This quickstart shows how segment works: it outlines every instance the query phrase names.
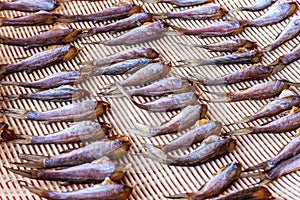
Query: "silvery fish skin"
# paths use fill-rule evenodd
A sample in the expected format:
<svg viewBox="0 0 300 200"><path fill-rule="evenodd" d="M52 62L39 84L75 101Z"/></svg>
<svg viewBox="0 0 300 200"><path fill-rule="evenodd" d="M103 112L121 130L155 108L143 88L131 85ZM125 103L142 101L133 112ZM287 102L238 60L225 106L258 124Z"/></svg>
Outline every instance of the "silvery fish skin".
<svg viewBox="0 0 300 200"><path fill-rule="evenodd" d="M300 34L300 16L295 16L297 17L292 18L290 22L288 24L276 39L270 44L265 47L264 47L263 51L271 51L275 49L281 45L295 37Z"/></svg>
<svg viewBox="0 0 300 200"><path fill-rule="evenodd" d="M191 6L199 5L203 4L210 3L214 0L159 0L156 2L161 3L170 3L180 7ZM147 0L146 1L147 3Z"/></svg>
<svg viewBox="0 0 300 200"><path fill-rule="evenodd" d="M208 86L223 85L228 85L245 81L259 79L263 79L269 77L271 74L273 69L269 66L257 65L252 65L254 66L247 67L237 71L230 74L229 74L215 78L210 78L200 77L194 76L193 80L200 84Z"/></svg>
<svg viewBox="0 0 300 200"><path fill-rule="evenodd" d="M214 197L218 195L227 189L235 179L239 178L240 175L242 170L241 169L241 165L238 163L233 162L229 164L223 169L215 176L211 179L197 191L190 193L174 195L168 197L168 198L175 199L180 199L199 200L203 200L209 198Z"/></svg>
<svg viewBox="0 0 300 200"><path fill-rule="evenodd" d="M55 23L57 19L57 14L51 13L47 11L39 11L39 12L28 15L20 16L21 17L7 18L0 18L0 26L32 26L47 25L51 25Z"/></svg>
<svg viewBox="0 0 300 200"><path fill-rule="evenodd" d="M28 99L32 99L36 100L54 102L66 102L78 100L82 98L89 97L90 95L89 91L83 89L75 88L71 86L63 86L56 88L52 89L39 91L32 93L26 93L22 94L14 95L3 96L4 100Z"/></svg>
<svg viewBox="0 0 300 200"><path fill-rule="evenodd" d="M243 199L250 200L270 200L275 199L272 197L272 193L265 187L261 186L255 186L247 189L242 190L235 192L233 192L215 199L216 200L239 200Z"/></svg>
<svg viewBox="0 0 300 200"><path fill-rule="evenodd" d="M184 130L194 125L196 121L204 117L207 111L207 105L205 104L197 104L195 105L187 106L187 107L183 109L180 113L176 115L168 121L164 122L163 125L159 126L148 126L143 124L135 123L135 129L128 129L130 134L138 135L146 137L153 137L172 133L176 133L180 131Z"/></svg>
<svg viewBox="0 0 300 200"><path fill-rule="evenodd" d="M55 0L15 0L17 1L7 2L0 2L0 10L13 10L27 12L37 12L42 10L46 11L50 11L55 9L58 5L58 2Z"/></svg>
<svg viewBox="0 0 300 200"><path fill-rule="evenodd" d="M297 47L293 49L290 53L285 54L279 57L272 65L275 65L282 66L283 69L285 66L290 64L300 59L300 45L297 46Z"/></svg>
<svg viewBox="0 0 300 200"><path fill-rule="evenodd" d="M135 4L128 2L121 2L119 3L114 5L114 6L107 8L104 10L89 14L75 15L60 15L57 20L58 22L65 23L81 22L88 21L104 21L115 20L125 18L130 16L136 13L142 12L142 8L139 6Z"/></svg>
<svg viewBox="0 0 300 200"><path fill-rule="evenodd" d="M109 46L124 45L130 45L142 43L159 39L165 36L169 30L169 26L164 22L160 22L156 21L151 23L146 23L139 27L133 29L127 32L122 35L112 39L103 41L102 43Z"/></svg>
<svg viewBox="0 0 300 200"><path fill-rule="evenodd" d="M110 160L106 156L100 159L91 163L87 163L76 166L63 169L41 169L33 170L35 169L29 170L19 170L11 168L6 168L10 171L28 178L36 179L40 180L59 181L70 184L77 183L98 183L105 180L105 178L110 177L110 179L114 181L118 181L122 179L126 172L126 167Z"/></svg>
<svg viewBox="0 0 300 200"><path fill-rule="evenodd" d="M1 65L0 68L0 80L9 75L14 73L26 71L26 72L30 73L34 71L48 67L57 64L70 60L75 57L78 53L79 49L72 45L64 45L66 46L62 46L50 49L36 54L30 57L19 62L13 64Z"/></svg>
<svg viewBox="0 0 300 200"><path fill-rule="evenodd" d="M207 4L205 5L196 7L184 10L168 12L167 13L155 14L154 15L155 18L169 19L173 19L177 18L189 20L195 20L214 19L219 19L225 16L227 12L226 10L219 5L217 4Z"/></svg>
<svg viewBox="0 0 300 200"><path fill-rule="evenodd" d="M0 82L0 85L12 85L24 87L28 88L32 88L44 90L54 88L65 85L73 85L78 84L82 82L87 79L89 74L85 73L81 73L80 71L67 71L65 72L59 72L36 81L30 82L16 82L4 81Z"/></svg>
<svg viewBox="0 0 300 200"><path fill-rule="evenodd" d="M186 155L177 156L173 156L165 153L159 149L151 145L145 145L146 151L145 156L155 161L157 161L167 165L174 166L195 166L200 165L218 157L222 156L231 152L235 149L236 143L236 141L232 139L225 139L223 140L219 140L203 145L200 146Z"/></svg>
<svg viewBox="0 0 300 200"><path fill-rule="evenodd" d="M258 27L265 26L277 23L281 21L282 21L295 13L297 9L297 5L296 2L290 1L283 1L285 2L280 2L271 7L265 14L255 19L251 20L243 20L244 25L247 26Z"/></svg>
<svg viewBox="0 0 300 200"><path fill-rule="evenodd" d="M251 11L253 12L263 10L271 5L276 2L278 1L276 0L257 0L254 5L246 7L241 7L237 8L237 10L242 11Z"/></svg>
<svg viewBox="0 0 300 200"><path fill-rule="evenodd" d="M61 29L56 29L52 30L36 35L25 38L13 38L0 35L0 44L7 45L18 46L22 46L28 48L41 47L46 46L57 45L61 45L70 43L79 39L80 35L83 31L78 29L68 28L65 28Z"/></svg>
<svg viewBox="0 0 300 200"><path fill-rule="evenodd" d="M84 121L76 123L73 125L63 130L42 136L19 135L17 135L16 139L12 141L13 143L22 144L65 144L81 142L85 143L88 142L100 140L105 138L105 136L110 134L109 133L111 132L112 126L108 124L103 122L99 123L87 121Z"/></svg>
<svg viewBox="0 0 300 200"><path fill-rule="evenodd" d="M126 200L131 195L133 187L126 186L119 184L112 183L108 184L99 184L79 190L75 191L67 192L60 192L49 190L45 190L45 189L28 186L22 185L31 192L37 194L38 196L53 200L63 200L67 199L78 200L93 200L97 199L106 200Z"/></svg>
<svg viewBox="0 0 300 200"><path fill-rule="evenodd" d="M240 21L226 21L222 22L217 22L205 27L193 29L177 28L177 32L178 31L185 35L193 35L198 36L202 38L211 37L230 36L236 35L240 33L244 30L244 24Z"/></svg>
<svg viewBox="0 0 300 200"><path fill-rule="evenodd" d="M199 120L192 129L185 133L181 136L173 140L169 143L164 145L158 146L162 151L166 153L180 148L187 148L192 145L201 142L206 138L213 135L219 136L222 128L223 126L221 122L215 121L208 122L205 120Z"/></svg>
<svg viewBox="0 0 300 200"><path fill-rule="evenodd" d="M102 141L97 141L80 148L72 150L72 151L53 156L47 156L49 157L33 155L25 154L20 154L18 158L29 161L25 163L14 163L19 166L23 166L33 168L53 168L71 166L76 166L81 164L88 163L92 162L101 158L104 156L106 156L112 159L115 159L120 157L127 153L131 145L131 143L127 137L123 136L114 140Z"/></svg>
<svg viewBox="0 0 300 200"><path fill-rule="evenodd" d="M45 121L49 123L54 122L73 122L94 119L101 116L111 109L111 105L104 101L90 100L86 100L79 103L73 103L59 108L46 111L33 111L21 109L7 108L2 111L6 116L21 119L40 121Z"/></svg>
<svg viewBox="0 0 300 200"><path fill-rule="evenodd" d="M297 137L295 138L278 152L278 154L272 158L266 161L250 167L244 170L244 172L254 171L255 170L262 169L265 171L269 170L276 166L283 161L288 159L294 157L300 153L300 138L297 134Z"/></svg>
<svg viewBox="0 0 300 200"><path fill-rule="evenodd" d="M134 14L129 17L119 20L115 22L110 23L99 27L94 28L90 28L88 31L88 35L92 35L109 32L118 32L132 29L133 28L137 27L141 24L143 24L147 22L151 22L152 20L152 14L147 13L143 12L144 13L138 13Z"/></svg>

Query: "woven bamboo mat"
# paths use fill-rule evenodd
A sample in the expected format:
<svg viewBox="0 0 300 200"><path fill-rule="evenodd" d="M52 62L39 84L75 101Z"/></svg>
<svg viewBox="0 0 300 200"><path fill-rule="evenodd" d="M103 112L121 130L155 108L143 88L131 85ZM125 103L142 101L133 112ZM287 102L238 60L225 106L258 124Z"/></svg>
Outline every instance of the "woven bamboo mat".
<svg viewBox="0 0 300 200"><path fill-rule="evenodd" d="M245 167L253 165L272 157L295 136L293 132L278 134L270 134L248 135L236 137L237 145L236 151L226 156L196 167L170 167L153 162L140 156L128 156L119 160L124 163L132 163L132 169L126 176L123 183L130 185L137 184L130 199L162 199L171 194L194 191L211 178L224 165L233 161L238 161ZM203 49L183 46L178 43L197 44L207 44L231 38L246 38L257 42L261 48L273 41L282 30L291 18L280 23L269 26L257 28L248 28L239 35L232 37L209 38L203 39L192 36L169 36L156 41L133 46L140 46L151 47L159 51L165 60L171 60L173 65L177 65L179 60L197 58L206 58L222 54L218 53L211 53ZM148 124L159 124L168 119L176 113L149 113L134 107L126 98L102 98L112 104L112 112L102 119L111 123L115 128L115 133L128 135L126 128L134 128L133 121ZM120 51L130 48L125 46L108 47L103 45L86 45L76 58L67 63L34 72L30 74L22 73L13 74L6 78L7 81L32 81L65 70L73 70L78 69L81 62L102 58ZM29 200L40 198L30 193L19 185L15 180L23 180L35 186L61 191L69 191L83 188L88 185L73 185L64 187L55 182L33 180L16 175L0 167L0 199ZM225 125L238 120L244 116L251 115L259 109L267 100L262 101L249 101L226 104L226 103L210 104L207 118L211 120L221 120ZM45 145L37 146L14 145L8 142L0 144L1 165L12 166L9 162L19 162L17 153L22 153L44 155L55 155L64 150L78 147L80 145ZM31 121L19 120L0 116L19 134L42 135L67 128L67 123L58 123L48 124ZM277 199L300 199L300 177L298 172L285 176L269 184L269 188ZM203 88L214 91L233 91L267 81L282 78L299 83L299 68L300 61L296 61L276 75L265 80L253 81L228 86ZM54 12L75 15L85 13L90 13L105 9L118 1L104 1L99 2L75 1L61 4ZM195 71L209 77L214 77L226 74L240 69L242 65L228 65L224 66L210 66L190 68L174 68L169 76L187 76ZM17 58L30 56L43 50L46 48L37 48L29 50L22 48L0 45L0 64L17 62ZM16 100L18 101L2 102L1 107L7 107L37 110L47 110L63 106L66 103L45 103L33 100ZM0 34L13 37L26 37L37 34L41 31L50 29L52 26L40 26L38 27L0 27ZM300 40L299 36L275 50L265 54L262 63L269 64L282 55L289 52L298 45ZM177 134L152 138L132 137L133 145L131 152L140 152L142 143L164 144L175 138ZM78 86L90 90L95 96L101 86L112 82L112 78L103 76L90 79ZM220 20L186 21L176 19L168 21L177 26L188 27L201 27ZM226 192L243 189L255 184L259 181L252 178L237 180ZM171 11L175 8L168 4L147 4L142 7L150 13ZM228 9L254 4L254 0L246 1L231 0L227 1L215 0L219 4ZM6 95L18 94L34 91L20 87L9 86L0 88L1 92ZM233 13L237 18L250 19L258 17L267 11L261 11L252 13L245 12ZM88 22L71 24L71 27L84 29L101 25ZM1 11L0 17L13 17L21 15L21 12L11 11ZM103 34L92 37L99 41L114 37L121 33L114 34ZM279 118L277 116L269 119L258 120L247 125L254 126ZM229 127L224 127L223 132L245 127L243 124ZM78 47L84 47L79 40L74 44ZM189 152L185 150L176 152L180 154ZM124 77L120 76L116 78L121 81ZM142 5L141 0L134 3ZM298 88L292 88L298 94ZM202 98L211 98L204 94Z"/></svg>

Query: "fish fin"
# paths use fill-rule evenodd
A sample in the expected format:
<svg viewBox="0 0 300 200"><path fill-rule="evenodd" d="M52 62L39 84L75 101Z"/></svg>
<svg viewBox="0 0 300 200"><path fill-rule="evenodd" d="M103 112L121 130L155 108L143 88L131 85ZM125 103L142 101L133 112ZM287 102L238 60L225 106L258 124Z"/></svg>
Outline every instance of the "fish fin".
<svg viewBox="0 0 300 200"><path fill-rule="evenodd" d="M261 181L259 183L260 186L263 186L273 181L269 179L268 180L265 176L263 177L262 177Z"/></svg>
<svg viewBox="0 0 300 200"><path fill-rule="evenodd" d="M146 152L144 153L142 153L145 157L150 158L152 160L156 161L160 163L166 163L166 162L168 155L165 153L159 148L158 148L155 146L151 144L143 144L144 149L145 147Z"/></svg>
<svg viewBox="0 0 300 200"><path fill-rule="evenodd" d="M209 136L203 140L199 146L196 148L199 148L211 143L215 142L220 139L220 136L216 135L212 135L210 136Z"/></svg>
<svg viewBox="0 0 300 200"><path fill-rule="evenodd" d="M224 135L236 136L248 134L251 132L250 129L246 128L242 129L240 129L229 132Z"/></svg>
<svg viewBox="0 0 300 200"><path fill-rule="evenodd" d="M9 109L4 109L4 113L6 116L20 119L26 119L27 117L28 112L31 112L28 110L21 109L7 108Z"/></svg>
<svg viewBox="0 0 300 200"><path fill-rule="evenodd" d="M16 174L21 175L21 176L30 178L35 179L37 178L37 172L39 171L35 170L26 170L16 169L4 167L5 168L9 171L10 171Z"/></svg>
<svg viewBox="0 0 300 200"><path fill-rule="evenodd" d="M22 186L31 192L41 197L43 197L47 198L47 195L48 191L44 189L31 186L23 185L22 183Z"/></svg>
<svg viewBox="0 0 300 200"><path fill-rule="evenodd" d="M166 197L166 198L173 199L189 199L190 196L189 193L181 193L183 194L178 194L167 196Z"/></svg>
<svg viewBox="0 0 300 200"><path fill-rule="evenodd" d="M117 90L117 86L116 88L115 84L111 83L113 84L109 84L102 87L104 88L100 88L105 91L101 92L100 92L97 94L104 95L110 94L116 90Z"/></svg>
<svg viewBox="0 0 300 200"><path fill-rule="evenodd" d="M263 170L267 169L268 165L267 166L267 162L264 162L260 163L256 165L250 167L243 170L243 172L256 171L254 170L265 169Z"/></svg>
<svg viewBox="0 0 300 200"><path fill-rule="evenodd" d="M92 162L93 164L97 164L102 163L107 161L111 161L109 160L111 159L105 156L101 158Z"/></svg>

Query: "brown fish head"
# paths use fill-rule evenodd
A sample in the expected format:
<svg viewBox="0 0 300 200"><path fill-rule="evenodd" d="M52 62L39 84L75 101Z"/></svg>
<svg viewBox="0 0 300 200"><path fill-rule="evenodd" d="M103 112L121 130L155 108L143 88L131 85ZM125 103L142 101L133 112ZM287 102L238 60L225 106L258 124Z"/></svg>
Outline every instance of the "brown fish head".
<svg viewBox="0 0 300 200"><path fill-rule="evenodd" d="M95 110L96 116L100 116L107 113L109 110L110 112L111 106L111 104L107 102L103 101L99 100L101 101L97 101L97 106L96 104Z"/></svg>
<svg viewBox="0 0 300 200"><path fill-rule="evenodd" d="M113 137L116 138L113 142L116 147L116 151L113 151L113 153L109 155L113 158L118 158L122 156L128 152L132 144L132 143L129 137L121 135L118 135ZM113 138L112 136L110 139Z"/></svg>
<svg viewBox="0 0 300 200"><path fill-rule="evenodd" d="M14 131L9 129L8 127L9 127L6 123L2 122L0 124L0 141L3 141L1 140L5 141L15 139L17 138L17 136Z"/></svg>
<svg viewBox="0 0 300 200"><path fill-rule="evenodd" d="M69 45L70 47L69 46L69 51L67 53L64 57L64 61L67 61L72 59L78 54L81 49L78 48L73 45Z"/></svg>
<svg viewBox="0 0 300 200"><path fill-rule="evenodd" d="M115 199L118 200L124 200L128 199L132 192L133 188L134 187L126 186L124 185L122 193Z"/></svg>

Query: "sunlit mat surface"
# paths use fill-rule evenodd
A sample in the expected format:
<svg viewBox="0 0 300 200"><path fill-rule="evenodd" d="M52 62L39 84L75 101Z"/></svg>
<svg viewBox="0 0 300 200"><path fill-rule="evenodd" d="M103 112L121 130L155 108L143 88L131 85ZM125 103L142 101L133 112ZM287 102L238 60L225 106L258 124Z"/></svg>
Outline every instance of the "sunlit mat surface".
<svg viewBox="0 0 300 200"><path fill-rule="evenodd" d="M226 156L196 167L170 167L153 162L138 155L130 156L118 160L123 163L132 163L132 169L125 177L123 183L136 186L130 199L165 199L165 196L180 193L194 191L216 174L219 168L234 160L240 162L244 168L268 159L272 157L295 136L295 132L291 133L250 135L235 137L238 141L236 151ZM178 65L177 61L185 59L204 58L220 55L220 53L210 53L203 49L184 46L178 43L195 44L207 44L231 38L246 38L258 42L259 47L261 48L272 42L283 29L291 18L280 23L269 26L257 28L248 28L242 33L233 37L226 37L201 39L193 36L169 36L159 40L138 45L132 47L142 46L154 48L161 53L164 59L172 61L172 65ZM148 124L158 125L177 113L149 113L134 107L126 98L102 98L112 104L112 111L101 119L112 124L118 134L128 134L126 128L134 128L133 121ZM104 57L131 47L125 46L110 47L102 45L84 45L79 41L74 44L78 47L84 47L77 57L71 61L60 65L47 68L30 74L22 73L11 75L4 79L8 81L32 81L65 70L74 70L79 68L79 63ZM89 185L72 185L64 187L55 182L33 180L16 175L0 167L0 199L30 200L39 198L20 186L16 180L23 180L35 186L60 191L67 191L78 190ZM219 120L226 124L236 121L257 111L267 100L262 101L248 101L228 104L222 103L214 104L210 102L207 118L211 120ZM38 145L34 146L16 145L8 143L1 143L1 165L12 167L11 162L19 162L18 153L45 155L54 155L65 150L78 147L80 145ZM61 130L68 126L64 123L56 123L48 124L31 121L18 120L1 116L18 134L41 135ZM300 177L298 172L285 176L267 185L277 199L300 199ZM119 1L108 1L104 0L97 2L71 2L62 4L53 12L75 15L85 13L91 13L111 6ZM240 69L243 65L228 65L224 66L209 66L190 68L177 68L172 70L170 76L188 76L196 71L207 77L216 77ZM37 48L29 50L22 48L0 45L0 64L17 62L19 58L30 56L47 48ZM65 103L47 103L31 100L18 100L7 102L1 102L1 108L19 108L37 110L47 110L63 106ZM37 27L0 27L1 35L21 38L37 34L52 27L50 26L41 26ZM176 134L152 138L132 137L133 145L131 152L137 153L142 151L142 143L164 144L176 138ZM280 56L289 52L298 45L300 40L299 36L274 51L266 53L263 59L263 64L268 64L276 60ZM98 98L97 93L102 86L113 81L111 77L102 76L90 79L78 86L92 91L94 98ZM299 68L300 60L287 67L278 74L267 79L272 80L281 78L300 83L299 74ZM252 81L225 87L202 87L213 91L234 91L267 81L266 79L257 81ZM176 20L166 20L177 26L188 27L201 27L219 20L190 21ZM243 189L256 184L259 179L245 178L235 182L226 192ZM175 8L168 4L147 4L142 7L150 13L171 11ZM215 1L227 9L253 4L254 0L249 1L227 0L221 1ZM0 88L2 95L20 94L34 90L10 86ZM232 14L239 19L249 19L256 18L266 11L254 12L241 12ZM72 27L83 29L102 25L89 22L71 24ZM119 35L120 34L101 34L89 39L100 41ZM9 11L0 11L0 17L13 17L21 15L21 12ZM248 125L253 126L274 120L280 116L276 116L269 119L258 120ZM225 128L221 131L225 132L244 127L243 125L236 125ZM189 152L187 150L175 152L180 154ZM203 93L202 98L213 98ZM124 77L120 76L116 78L121 81ZM298 94L298 88L292 88ZM135 3L142 5L141 1ZM83 39L82 42L90 42ZM300 14L299 9L296 14Z"/></svg>

